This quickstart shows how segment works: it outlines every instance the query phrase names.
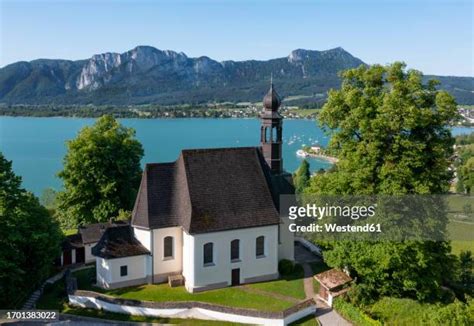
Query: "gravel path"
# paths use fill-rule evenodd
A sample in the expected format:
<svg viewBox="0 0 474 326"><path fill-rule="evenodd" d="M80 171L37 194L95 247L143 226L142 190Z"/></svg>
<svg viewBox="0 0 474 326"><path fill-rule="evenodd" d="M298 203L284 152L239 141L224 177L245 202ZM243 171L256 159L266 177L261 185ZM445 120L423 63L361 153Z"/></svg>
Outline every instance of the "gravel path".
<svg viewBox="0 0 474 326"><path fill-rule="evenodd" d="M304 273L304 287L307 300L308 298L314 298L317 304L317 308L315 316L319 321L322 326L351 326L352 324L350 323L337 313L337 312L320 300L318 300L316 294L314 293L313 280L313 272L311 266L307 263L303 263Z"/></svg>

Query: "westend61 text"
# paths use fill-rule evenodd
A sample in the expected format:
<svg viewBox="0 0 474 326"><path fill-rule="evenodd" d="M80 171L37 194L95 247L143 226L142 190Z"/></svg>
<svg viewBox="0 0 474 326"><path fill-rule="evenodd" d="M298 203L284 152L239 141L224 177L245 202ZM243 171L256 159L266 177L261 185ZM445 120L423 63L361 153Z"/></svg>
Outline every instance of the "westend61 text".
<svg viewBox="0 0 474 326"><path fill-rule="evenodd" d="M338 225L334 223L321 225L313 224L303 226L297 225L293 223L289 225L289 230L292 232L315 233L325 232L330 233L381 233L381 224L350 225Z"/></svg>

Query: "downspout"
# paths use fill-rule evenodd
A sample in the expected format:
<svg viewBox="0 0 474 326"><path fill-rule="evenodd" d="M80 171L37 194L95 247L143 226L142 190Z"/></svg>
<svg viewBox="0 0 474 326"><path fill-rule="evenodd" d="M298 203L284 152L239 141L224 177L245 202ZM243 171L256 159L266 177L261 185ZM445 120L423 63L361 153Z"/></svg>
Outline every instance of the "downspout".
<svg viewBox="0 0 474 326"><path fill-rule="evenodd" d="M153 285L154 283L154 229L151 229L151 252L152 262L151 271L152 275L151 276L151 281Z"/></svg>

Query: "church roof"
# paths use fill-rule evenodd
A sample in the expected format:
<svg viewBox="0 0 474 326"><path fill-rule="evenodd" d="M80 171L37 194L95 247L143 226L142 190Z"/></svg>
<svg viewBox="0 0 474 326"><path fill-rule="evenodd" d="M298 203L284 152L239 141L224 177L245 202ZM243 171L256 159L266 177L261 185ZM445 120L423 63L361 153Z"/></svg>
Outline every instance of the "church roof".
<svg viewBox="0 0 474 326"><path fill-rule="evenodd" d="M96 246L92 247L92 255L108 259L150 254L150 253L134 236L130 225L121 225L123 226L108 227L105 231Z"/></svg>
<svg viewBox="0 0 474 326"><path fill-rule="evenodd" d="M263 158L258 147L235 148L183 150L179 158L174 162L169 163L147 164L144 171L138 195L132 215L132 225L151 229L180 226L188 233L194 234L279 224L279 216L274 193L280 191L280 184L273 185L272 176ZM293 188L290 184L285 191L291 192Z"/></svg>

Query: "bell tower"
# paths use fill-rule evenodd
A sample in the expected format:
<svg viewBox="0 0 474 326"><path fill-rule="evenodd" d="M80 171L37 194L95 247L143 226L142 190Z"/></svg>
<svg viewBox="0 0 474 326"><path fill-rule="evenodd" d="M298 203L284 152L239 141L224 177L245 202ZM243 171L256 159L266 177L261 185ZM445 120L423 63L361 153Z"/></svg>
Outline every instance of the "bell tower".
<svg viewBox="0 0 474 326"><path fill-rule="evenodd" d="M264 109L261 114L261 145L264 158L271 170L275 174L279 174L283 172L282 145L282 129L283 117L279 114L278 110L281 104L279 96L275 90L272 81L271 82L270 88L263 100Z"/></svg>

